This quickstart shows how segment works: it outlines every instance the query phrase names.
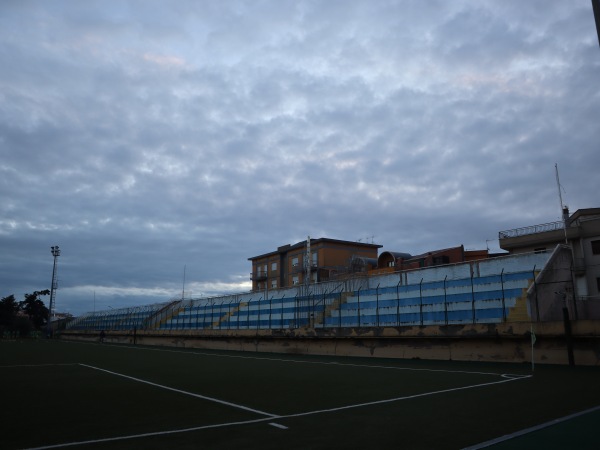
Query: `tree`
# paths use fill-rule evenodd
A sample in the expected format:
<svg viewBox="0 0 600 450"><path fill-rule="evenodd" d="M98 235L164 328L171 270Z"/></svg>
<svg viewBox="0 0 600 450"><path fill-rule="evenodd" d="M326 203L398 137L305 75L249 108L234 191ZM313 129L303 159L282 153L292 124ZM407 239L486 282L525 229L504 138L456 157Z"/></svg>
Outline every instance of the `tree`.
<svg viewBox="0 0 600 450"><path fill-rule="evenodd" d="M46 324L49 319L49 311L44 302L37 298L40 296L50 294L50 290L46 290L42 291L36 291L32 294L25 294L25 300L19 303L19 308L24 314L28 316L35 330L39 330Z"/></svg>
<svg viewBox="0 0 600 450"><path fill-rule="evenodd" d="M8 330L12 329L19 309L19 305L15 299L13 294L9 296L5 297L0 300L0 330L4 329Z"/></svg>
<svg viewBox="0 0 600 450"><path fill-rule="evenodd" d="M0 300L0 337L5 331L14 332L18 332L20 336L26 337L32 329L39 330L46 324L49 319L49 311L43 302L38 297L51 294L49 290L36 291L32 294L25 294L25 301L17 302L13 294Z"/></svg>

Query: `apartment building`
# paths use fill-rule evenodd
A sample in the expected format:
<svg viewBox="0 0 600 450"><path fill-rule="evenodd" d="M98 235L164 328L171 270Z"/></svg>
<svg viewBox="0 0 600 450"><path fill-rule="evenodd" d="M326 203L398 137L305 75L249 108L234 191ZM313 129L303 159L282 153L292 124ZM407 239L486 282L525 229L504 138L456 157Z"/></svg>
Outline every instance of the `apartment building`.
<svg viewBox="0 0 600 450"><path fill-rule="evenodd" d="M567 244L572 249L572 258L571 269L577 297L600 300L600 208L581 209L570 215L567 207L563 211L563 220L555 222L529 226L500 232L499 237L500 248L512 254L531 252L551 252L560 244Z"/></svg>
<svg viewBox="0 0 600 450"><path fill-rule="evenodd" d="M252 272L250 276L252 283L252 290L276 289L282 287L288 287L308 282L313 283L329 280L338 273L342 272L352 265L352 261L377 261L378 251L381 245L324 238L313 239L309 237L306 241L302 241L292 245L288 244L280 247L275 251L247 259L252 262Z"/></svg>

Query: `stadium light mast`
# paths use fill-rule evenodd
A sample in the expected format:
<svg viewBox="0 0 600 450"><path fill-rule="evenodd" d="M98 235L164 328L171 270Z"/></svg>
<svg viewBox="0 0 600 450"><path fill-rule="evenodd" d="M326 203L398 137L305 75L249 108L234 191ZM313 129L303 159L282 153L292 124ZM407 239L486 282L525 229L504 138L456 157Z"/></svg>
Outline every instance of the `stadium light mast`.
<svg viewBox="0 0 600 450"><path fill-rule="evenodd" d="M51 334L51 322L53 310L54 306L55 294L57 287L57 282L56 278L57 270L57 257L60 256L60 251L59 246L51 246L51 252L54 258L53 269L50 294L49 311L49 315L47 327L47 335L50 336Z"/></svg>
<svg viewBox="0 0 600 450"><path fill-rule="evenodd" d="M595 20L598 37L599 44L600 46L600 0L592 0L592 6Z"/></svg>

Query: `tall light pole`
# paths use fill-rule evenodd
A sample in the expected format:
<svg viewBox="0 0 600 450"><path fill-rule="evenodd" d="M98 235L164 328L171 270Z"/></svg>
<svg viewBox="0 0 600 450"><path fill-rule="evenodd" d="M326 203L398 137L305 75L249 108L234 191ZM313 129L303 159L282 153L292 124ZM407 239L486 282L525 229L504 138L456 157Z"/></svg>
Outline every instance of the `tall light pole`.
<svg viewBox="0 0 600 450"><path fill-rule="evenodd" d="M51 252L54 258L51 289L50 292L49 315L47 327L47 335L51 337L51 322L54 304L55 294L57 287L56 272L57 274L57 257L60 256L60 251L59 246L51 246Z"/></svg>
<svg viewBox="0 0 600 450"><path fill-rule="evenodd" d="M593 13L594 13L597 31L599 43L600 45L600 0L592 0Z"/></svg>

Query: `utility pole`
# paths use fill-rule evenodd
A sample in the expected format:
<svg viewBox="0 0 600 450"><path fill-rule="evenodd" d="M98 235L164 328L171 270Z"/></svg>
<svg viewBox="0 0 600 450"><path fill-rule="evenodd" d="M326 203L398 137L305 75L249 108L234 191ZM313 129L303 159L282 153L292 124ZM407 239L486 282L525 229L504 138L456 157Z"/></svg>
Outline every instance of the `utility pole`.
<svg viewBox="0 0 600 450"><path fill-rule="evenodd" d="M47 326L47 336L50 337L52 333L51 324L52 317L57 286L56 273L57 275L57 257L60 256L60 251L59 246L51 246L51 252L54 258L52 278L50 294L49 310L49 314Z"/></svg>

